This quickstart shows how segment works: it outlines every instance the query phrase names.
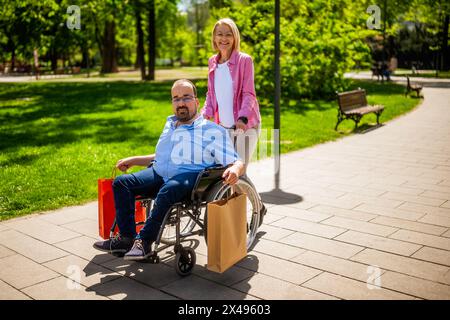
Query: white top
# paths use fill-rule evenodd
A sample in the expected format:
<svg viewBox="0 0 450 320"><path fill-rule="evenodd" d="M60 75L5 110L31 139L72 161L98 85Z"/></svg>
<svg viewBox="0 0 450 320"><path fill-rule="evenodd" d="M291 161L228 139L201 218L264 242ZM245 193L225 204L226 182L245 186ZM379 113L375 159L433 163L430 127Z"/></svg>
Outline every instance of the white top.
<svg viewBox="0 0 450 320"><path fill-rule="evenodd" d="M232 127L235 124L233 112L233 99L234 95L233 90L233 85L230 71L226 61L225 63L219 64L217 66L214 77L215 93L217 99L220 123L224 126L228 128Z"/></svg>

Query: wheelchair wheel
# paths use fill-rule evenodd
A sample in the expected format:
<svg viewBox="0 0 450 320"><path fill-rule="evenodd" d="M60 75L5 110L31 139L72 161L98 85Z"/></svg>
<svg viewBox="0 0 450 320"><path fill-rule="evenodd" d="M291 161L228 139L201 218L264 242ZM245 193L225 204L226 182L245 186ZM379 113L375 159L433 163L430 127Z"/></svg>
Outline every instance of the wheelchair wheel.
<svg viewBox="0 0 450 320"><path fill-rule="evenodd" d="M196 263L196 255L195 250L189 247L185 247L177 251L175 258L175 269L177 273L181 276L185 276L190 275Z"/></svg>
<svg viewBox="0 0 450 320"><path fill-rule="evenodd" d="M176 240L176 208L172 208L168 215L167 219L163 228L163 232L161 236L161 242L165 244L174 244ZM188 215L184 213L180 219L180 236L182 237L188 235L194 228L196 224L194 220ZM151 204L146 209L146 215L148 219L150 212L153 204L153 200Z"/></svg>
<svg viewBox="0 0 450 320"><path fill-rule="evenodd" d="M207 202L223 199L229 197L233 192L232 188L239 193L245 193L247 197L247 249L250 249L255 239L260 220L261 202L259 196L253 184L244 177L241 177L236 184L232 186L226 185L220 182L213 186L207 197ZM206 243L207 241L207 210L205 210L204 221L205 229L204 235Z"/></svg>

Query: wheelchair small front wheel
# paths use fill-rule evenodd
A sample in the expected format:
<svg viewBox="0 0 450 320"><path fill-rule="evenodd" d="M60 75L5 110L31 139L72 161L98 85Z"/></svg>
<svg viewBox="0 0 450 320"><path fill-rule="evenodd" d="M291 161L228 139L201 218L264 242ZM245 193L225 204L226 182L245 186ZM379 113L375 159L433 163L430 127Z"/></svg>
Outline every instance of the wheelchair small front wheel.
<svg viewBox="0 0 450 320"><path fill-rule="evenodd" d="M185 247L187 248L183 248L176 253L175 260L175 268L177 273L181 276L185 276L190 275L196 263L196 255L195 250L189 247Z"/></svg>

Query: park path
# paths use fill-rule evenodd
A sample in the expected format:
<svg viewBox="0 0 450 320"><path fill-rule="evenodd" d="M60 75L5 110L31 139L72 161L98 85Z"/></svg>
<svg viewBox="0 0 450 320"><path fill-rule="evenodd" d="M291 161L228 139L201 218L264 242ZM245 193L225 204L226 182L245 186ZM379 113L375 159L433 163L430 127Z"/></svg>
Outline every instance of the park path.
<svg viewBox="0 0 450 320"><path fill-rule="evenodd" d="M206 248L203 239L196 239L197 264L191 277L181 278L175 274L171 256L159 265L131 263L94 250L91 245L97 238L97 206L95 202L0 223L0 299L450 299L450 88L434 84L423 89L424 102L411 112L370 131L281 156L281 190L273 190L272 160L264 160L250 166L249 173L269 207L256 244L248 257L222 275L205 270Z"/></svg>

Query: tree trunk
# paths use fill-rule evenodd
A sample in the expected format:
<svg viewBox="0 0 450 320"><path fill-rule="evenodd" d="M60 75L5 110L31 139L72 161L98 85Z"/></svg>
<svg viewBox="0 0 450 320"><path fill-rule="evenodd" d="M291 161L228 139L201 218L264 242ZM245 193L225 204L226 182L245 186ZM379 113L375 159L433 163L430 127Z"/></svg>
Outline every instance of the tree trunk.
<svg viewBox="0 0 450 320"><path fill-rule="evenodd" d="M57 58L58 58L56 50L54 46L52 46L50 56L51 54L51 68L53 72L55 72L57 68Z"/></svg>
<svg viewBox="0 0 450 320"><path fill-rule="evenodd" d="M155 80L155 71L156 49L156 41L155 36L156 38L155 21L155 7L154 0L149 1L148 24L148 46L149 44L148 53L149 60L148 63L148 69L149 67L147 79L150 80Z"/></svg>
<svg viewBox="0 0 450 320"><path fill-rule="evenodd" d="M13 46L11 52L11 68L10 72L14 72L15 64L16 53L15 55L16 49L14 45Z"/></svg>
<svg viewBox="0 0 450 320"><path fill-rule="evenodd" d="M443 26L442 35L441 56L441 70L449 70L450 66L450 57L448 45L449 22L449 17L448 13L445 17Z"/></svg>
<svg viewBox="0 0 450 320"><path fill-rule="evenodd" d="M138 37L137 52L136 66L140 68L141 74L141 80L145 80L146 76L145 63L144 39L144 36L142 26L142 19L140 11L140 8L136 7L136 12L135 10L136 18L136 25L137 33Z"/></svg>
<svg viewBox="0 0 450 320"><path fill-rule="evenodd" d="M118 72L116 51L115 36L115 20L105 21L105 26L102 47L103 47L102 54L102 64L101 73L113 73Z"/></svg>

